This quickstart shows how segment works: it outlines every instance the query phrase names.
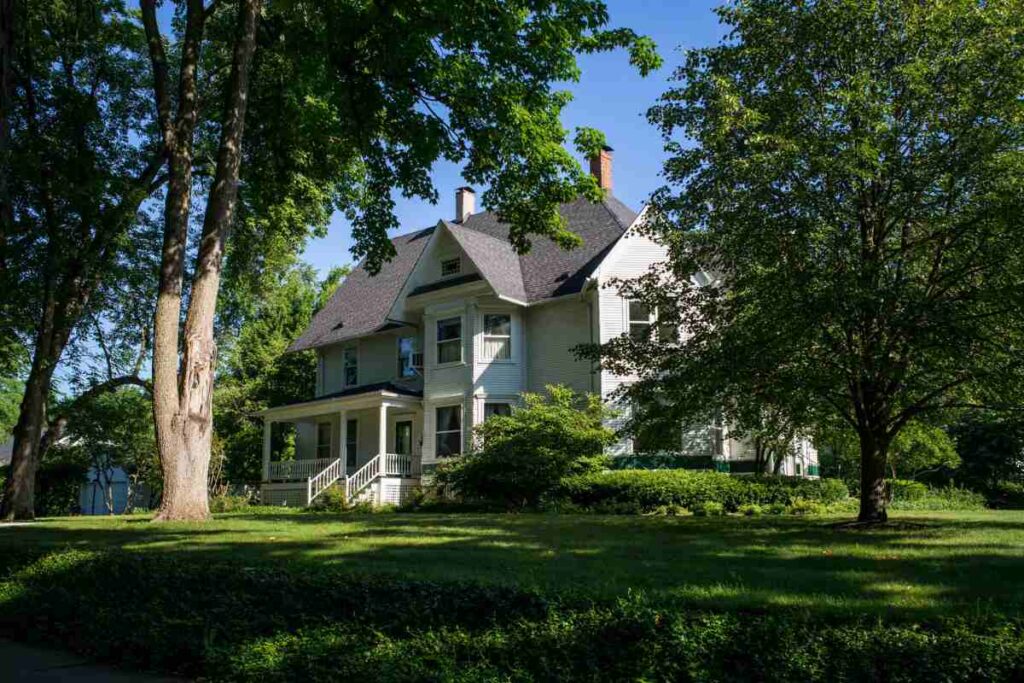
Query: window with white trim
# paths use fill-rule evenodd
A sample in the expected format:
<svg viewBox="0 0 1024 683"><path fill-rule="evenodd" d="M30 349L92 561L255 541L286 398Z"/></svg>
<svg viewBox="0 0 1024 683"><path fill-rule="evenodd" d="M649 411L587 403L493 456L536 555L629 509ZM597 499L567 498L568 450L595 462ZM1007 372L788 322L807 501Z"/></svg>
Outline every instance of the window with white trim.
<svg viewBox="0 0 1024 683"><path fill-rule="evenodd" d="M435 453L437 457L447 457L462 454L462 405L457 405L436 407L436 415L435 432L436 444Z"/></svg>
<svg viewBox="0 0 1024 683"><path fill-rule="evenodd" d="M452 258L444 259L440 261L441 271L441 277L448 277L456 275L461 272L461 257L456 257Z"/></svg>
<svg viewBox="0 0 1024 683"><path fill-rule="evenodd" d="M511 316L507 314L484 314L483 319L483 360L511 360Z"/></svg>
<svg viewBox="0 0 1024 683"><path fill-rule="evenodd" d="M358 385L358 355L356 347L346 347L343 353L343 376L345 387Z"/></svg>
<svg viewBox="0 0 1024 683"><path fill-rule="evenodd" d="M502 416L506 417L511 416L512 411L512 407L511 403L505 402L485 402L484 407L484 419L485 421L491 417L496 416Z"/></svg>
<svg viewBox="0 0 1024 683"><path fill-rule="evenodd" d="M641 339L646 337L655 321L654 312L642 303L632 300L628 302L628 327L630 336Z"/></svg>
<svg viewBox="0 0 1024 683"><path fill-rule="evenodd" d="M329 459L331 454L331 424L328 422L317 423L317 431L316 454L317 459Z"/></svg>
<svg viewBox="0 0 1024 683"><path fill-rule="evenodd" d="M438 320L436 325L437 335L437 364L457 363L462 361L462 317L454 317Z"/></svg>

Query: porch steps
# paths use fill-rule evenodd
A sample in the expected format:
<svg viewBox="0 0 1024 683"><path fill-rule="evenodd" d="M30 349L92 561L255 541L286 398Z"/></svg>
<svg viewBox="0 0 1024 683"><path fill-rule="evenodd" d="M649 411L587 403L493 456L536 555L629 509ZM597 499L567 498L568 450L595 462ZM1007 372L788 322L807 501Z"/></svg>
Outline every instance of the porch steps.
<svg viewBox="0 0 1024 683"><path fill-rule="evenodd" d="M413 457L409 455L385 453L373 457L355 472L350 475L345 476L345 468L340 458L330 463L322 470L308 479L306 492L305 505L309 505L327 488L339 481L343 481L346 498L350 503L368 501L375 504L388 503L401 503L412 488L414 479L418 482L413 470Z"/></svg>

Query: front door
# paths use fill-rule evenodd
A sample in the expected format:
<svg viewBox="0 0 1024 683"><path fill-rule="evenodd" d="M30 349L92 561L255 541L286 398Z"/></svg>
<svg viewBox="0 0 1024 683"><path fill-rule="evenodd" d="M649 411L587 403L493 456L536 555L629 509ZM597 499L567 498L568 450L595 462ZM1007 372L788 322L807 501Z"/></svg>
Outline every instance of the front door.
<svg viewBox="0 0 1024 683"><path fill-rule="evenodd" d="M399 421L395 423L395 453L402 455L412 455L412 442L413 436L412 421Z"/></svg>

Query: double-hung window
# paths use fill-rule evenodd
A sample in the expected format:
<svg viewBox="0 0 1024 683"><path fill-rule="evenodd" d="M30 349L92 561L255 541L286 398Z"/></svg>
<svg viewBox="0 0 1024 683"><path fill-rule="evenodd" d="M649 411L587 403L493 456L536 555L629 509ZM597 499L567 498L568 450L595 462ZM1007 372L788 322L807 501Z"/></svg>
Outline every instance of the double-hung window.
<svg viewBox="0 0 1024 683"><path fill-rule="evenodd" d="M452 406L444 406L436 408L436 457L446 457L460 454L462 450L462 406L457 404Z"/></svg>
<svg viewBox="0 0 1024 683"><path fill-rule="evenodd" d="M358 352L356 347L348 347L344 349L343 360L344 385L347 387L358 385Z"/></svg>
<svg viewBox="0 0 1024 683"><path fill-rule="evenodd" d="M438 320L436 325L437 337L437 364L457 363L462 361L462 317L454 317Z"/></svg>
<svg viewBox="0 0 1024 683"><path fill-rule="evenodd" d="M484 314L483 319L483 357L487 360L511 360L511 316L507 314Z"/></svg>
<svg viewBox="0 0 1024 683"><path fill-rule="evenodd" d="M317 424L317 431L316 454L317 459L328 459L331 455L331 424L327 422L322 422Z"/></svg>
<svg viewBox="0 0 1024 683"><path fill-rule="evenodd" d="M628 301L628 322L629 334L634 338L641 339L646 337L654 322L654 317L653 312L648 307L641 303L636 301Z"/></svg>

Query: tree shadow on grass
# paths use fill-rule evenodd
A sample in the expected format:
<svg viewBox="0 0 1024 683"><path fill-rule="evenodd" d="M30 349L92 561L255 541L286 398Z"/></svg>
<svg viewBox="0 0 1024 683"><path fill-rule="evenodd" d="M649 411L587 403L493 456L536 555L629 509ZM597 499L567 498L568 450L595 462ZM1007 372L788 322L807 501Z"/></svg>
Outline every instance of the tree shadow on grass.
<svg viewBox="0 0 1024 683"><path fill-rule="evenodd" d="M410 653L374 640L373 632L400 639L428 631L482 633L506 623L537 623L540 630L554 601L570 610L584 610L592 601L610 606L632 592L659 609L737 614L795 613L812 620L883 618L901 623L964 615L1020 617L1022 601L1018 577L1024 574L1021 525L1005 519L955 521L925 519L922 527L852 533L833 531L826 519L719 519L533 515L431 514L317 515L273 514L229 515L208 525L146 524L138 519L45 524L11 530L0 538L0 566L10 573L0 587L0 630L10 635L33 633L99 659L194 675L245 665L274 651L266 670L286 680L307 661L331 661L354 648L371 660L401 669ZM84 552L42 557L65 549ZM294 639L295 631L322 635Z"/></svg>

